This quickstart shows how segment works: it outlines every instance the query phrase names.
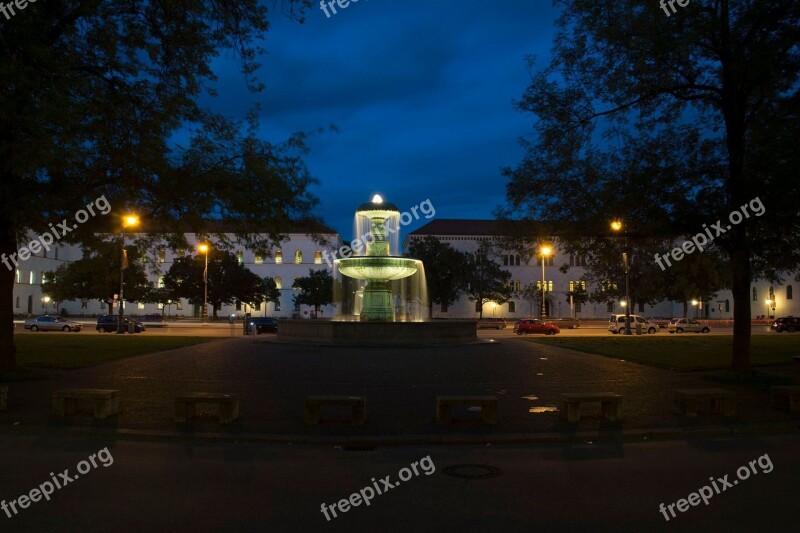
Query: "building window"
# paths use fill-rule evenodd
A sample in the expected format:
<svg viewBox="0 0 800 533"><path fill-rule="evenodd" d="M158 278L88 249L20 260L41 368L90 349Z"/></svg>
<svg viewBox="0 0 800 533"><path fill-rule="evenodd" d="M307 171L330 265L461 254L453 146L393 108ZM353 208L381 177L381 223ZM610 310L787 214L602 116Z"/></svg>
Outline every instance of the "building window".
<svg viewBox="0 0 800 533"><path fill-rule="evenodd" d="M163 310L165 306L165 304L163 303L159 303L158 302L157 307L159 310ZM104 309L104 306L101 305L101 309Z"/></svg>
<svg viewBox="0 0 800 533"><path fill-rule="evenodd" d="M264 259L263 255L257 254L256 254L254 259L254 263L257 264L262 264L264 263Z"/></svg>
<svg viewBox="0 0 800 533"><path fill-rule="evenodd" d="M31 271L29 277L29 282L31 285L35 284L35 279L36 279L35 275L35 271Z"/></svg>
<svg viewBox="0 0 800 533"><path fill-rule="evenodd" d="M278 289L282 289L282 279L281 277L277 277L275 278L274 278L277 290Z"/></svg>
<svg viewBox="0 0 800 533"><path fill-rule="evenodd" d="M476 301L475 304L475 312L481 312L481 306L479 301Z"/></svg>
<svg viewBox="0 0 800 533"><path fill-rule="evenodd" d="M551 255L550 256L546 258L545 265L546 266L553 266L554 264L554 257L555 256ZM542 259L540 255L536 260L536 266L542 267Z"/></svg>
<svg viewBox="0 0 800 533"><path fill-rule="evenodd" d="M514 301L509 301L508 304L508 312L511 313L515 313L516 311L516 305Z"/></svg>
<svg viewBox="0 0 800 533"><path fill-rule="evenodd" d="M21 272L18 268L16 271L16 283L19 284L21 283Z"/></svg>
<svg viewBox="0 0 800 533"><path fill-rule="evenodd" d="M236 254L237 263L241 265L242 264L244 263L244 256L242 251L237 251Z"/></svg>
<svg viewBox="0 0 800 533"><path fill-rule="evenodd" d="M644 303L641 303L641 301L638 305L638 312L643 313L644 311Z"/></svg>
<svg viewBox="0 0 800 533"><path fill-rule="evenodd" d="M298 250L295 252L294 259L294 263L296 264L300 264L304 261L303 260L302 252Z"/></svg>
<svg viewBox="0 0 800 533"><path fill-rule="evenodd" d="M570 267L575 266L575 258L574 254L570 254L569 265Z"/></svg>
<svg viewBox="0 0 800 533"><path fill-rule="evenodd" d="M157 288L163 288L165 287L164 276L159 276L157 283Z"/></svg>
<svg viewBox="0 0 800 533"><path fill-rule="evenodd" d="M137 304L137 308L140 310L146 309L145 308L145 304L140 302Z"/></svg>
<svg viewBox="0 0 800 533"><path fill-rule="evenodd" d="M609 312L613 312L614 310L614 306L613 302L608 302L607 307L607 311Z"/></svg>
<svg viewBox="0 0 800 533"><path fill-rule="evenodd" d="M520 280L516 280L514 284L514 289L516 292L520 292L521 290L521 284Z"/></svg>
<svg viewBox="0 0 800 533"><path fill-rule="evenodd" d="M314 259L314 263L317 264L322 264L322 252L318 250L315 252Z"/></svg>
<svg viewBox="0 0 800 533"><path fill-rule="evenodd" d="M18 295L16 298L16 308L20 308L20 298Z"/></svg>
<svg viewBox="0 0 800 533"><path fill-rule="evenodd" d="M158 263L165 263L166 261L166 248L162 247L158 249L157 255L157 259Z"/></svg>
<svg viewBox="0 0 800 533"><path fill-rule="evenodd" d="M569 283L569 292L582 291L586 291L586 284L585 280L571 280Z"/></svg>
<svg viewBox="0 0 800 533"><path fill-rule="evenodd" d="M260 311L261 307L261 303L260 302L256 302L254 305L254 310L259 311Z"/></svg>
<svg viewBox="0 0 800 533"><path fill-rule="evenodd" d="M281 250L276 250L275 255L275 263L277 264L281 264L283 263L282 252Z"/></svg>
<svg viewBox="0 0 800 533"><path fill-rule="evenodd" d="M547 284L548 282L547 292L553 292L553 281L548 281Z"/></svg>
<svg viewBox="0 0 800 533"><path fill-rule="evenodd" d="M237 311L241 311L242 307L242 305L241 301L237 299L235 302L235 310Z"/></svg>
<svg viewBox="0 0 800 533"><path fill-rule="evenodd" d="M280 312L281 310L281 305L280 301L276 301L274 304L274 309L276 312Z"/></svg>
<svg viewBox="0 0 800 533"><path fill-rule="evenodd" d="M445 304L441 304L440 309L441 312L443 313L447 313L448 311L448 306Z"/></svg>
<svg viewBox="0 0 800 533"><path fill-rule="evenodd" d="M575 305L575 311L576 313L580 313L582 308L580 302L576 302Z"/></svg>
<svg viewBox="0 0 800 533"><path fill-rule="evenodd" d="M786 287L786 300L790 300L793 299L793 286L790 285Z"/></svg>
<svg viewBox="0 0 800 533"><path fill-rule="evenodd" d="M726 299L725 302L725 312L730 312L730 303L729 299Z"/></svg>
<svg viewBox="0 0 800 533"><path fill-rule="evenodd" d="M753 286L752 293L752 299L753 301L757 301L758 297L758 293L756 288L754 287Z"/></svg>
<svg viewBox="0 0 800 533"><path fill-rule="evenodd" d="M41 276L41 283L43 286L46 282L46 273L43 272Z"/></svg>

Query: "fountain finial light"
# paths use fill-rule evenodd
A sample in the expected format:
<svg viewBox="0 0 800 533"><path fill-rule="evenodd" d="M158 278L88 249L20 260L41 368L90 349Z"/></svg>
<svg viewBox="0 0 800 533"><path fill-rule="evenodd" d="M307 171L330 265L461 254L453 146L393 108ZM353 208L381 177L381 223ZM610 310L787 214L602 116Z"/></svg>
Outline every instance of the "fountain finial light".
<svg viewBox="0 0 800 533"><path fill-rule="evenodd" d="M375 194L372 199L372 203L378 204L382 204L383 203L383 199L381 195L377 194Z"/></svg>

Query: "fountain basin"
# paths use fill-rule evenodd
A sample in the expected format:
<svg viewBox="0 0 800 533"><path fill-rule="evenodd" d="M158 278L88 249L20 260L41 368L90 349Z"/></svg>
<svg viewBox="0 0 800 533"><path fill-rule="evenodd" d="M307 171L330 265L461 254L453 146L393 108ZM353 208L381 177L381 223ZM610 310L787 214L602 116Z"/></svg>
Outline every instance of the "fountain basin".
<svg viewBox="0 0 800 533"><path fill-rule="evenodd" d="M339 271L346 276L357 279L367 280L390 281L402 279L417 273L419 260L399 257L383 256L362 256L341 259L337 260L337 266Z"/></svg>

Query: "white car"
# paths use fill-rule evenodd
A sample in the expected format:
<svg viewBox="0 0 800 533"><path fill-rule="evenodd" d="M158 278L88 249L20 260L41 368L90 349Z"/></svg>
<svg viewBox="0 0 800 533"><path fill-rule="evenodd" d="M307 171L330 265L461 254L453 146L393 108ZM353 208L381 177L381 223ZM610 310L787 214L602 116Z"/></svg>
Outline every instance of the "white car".
<svg viewBox="0 0 800 533"><path fill-rule="evenodd" d="M710 328L701 324L697 319L693 319L682 318L673 320L668 326L668 333L681 333L685 332L706 333L710 333Z"/></svg>
<svg viewBox="0 0 800 533"><path fill-rule="evenodd" d="M630 321L631 332L635 335L637 324L641 325L642 331L651 334L655 334L659 328L655 325L650 323L645 319L638 315L630 315ZM608 329L612 334L624 333L626 316L625 314L616 314L610 316L610 322Z"/></svg>

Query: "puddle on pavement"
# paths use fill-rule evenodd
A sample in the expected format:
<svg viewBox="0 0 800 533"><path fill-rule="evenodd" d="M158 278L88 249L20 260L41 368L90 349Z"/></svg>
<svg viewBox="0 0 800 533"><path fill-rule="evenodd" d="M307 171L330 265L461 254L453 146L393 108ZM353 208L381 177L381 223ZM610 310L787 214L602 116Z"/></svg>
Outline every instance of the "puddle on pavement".
<svg viewBox="0 0 800 533"><path fill-rule="evenodd" d="M541 357L538 359L543 360L548 360L548 358L546 357Z"/></svg>
<svg viewBox="0 0 800 533"><path fill-rule="evenodd" d="M523 396L522 399L530 400L531 401L538 400L538 397L534 395L529 395L531 396Z"/></svg>
<svg viewBox="0 0 800 533"><path fill-rule="evenodd" d="M541 373L536 373L537 376L542 376L545 374Z"/></svg>
<svg viewBox="0 0 800 533"><path fill-rule="evenodd" d="M529 408L529 412L532 413L541 413L554 412L558 412L559 410L557 407L553 406L535 406L537 407L533 407Z"/></svg>

